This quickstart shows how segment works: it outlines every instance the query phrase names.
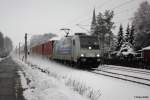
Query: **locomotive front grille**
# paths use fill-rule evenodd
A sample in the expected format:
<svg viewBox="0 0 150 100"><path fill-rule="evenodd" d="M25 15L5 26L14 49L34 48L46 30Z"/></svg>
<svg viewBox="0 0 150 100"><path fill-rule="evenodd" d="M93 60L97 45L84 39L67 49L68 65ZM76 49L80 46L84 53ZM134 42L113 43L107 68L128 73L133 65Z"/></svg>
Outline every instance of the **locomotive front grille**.
<svg viewBox="0 0 150 100"><path fill-rule="evenodd" d="M88 53L84 56L89 57L95 57L95 54L93 53Z"/></svg>

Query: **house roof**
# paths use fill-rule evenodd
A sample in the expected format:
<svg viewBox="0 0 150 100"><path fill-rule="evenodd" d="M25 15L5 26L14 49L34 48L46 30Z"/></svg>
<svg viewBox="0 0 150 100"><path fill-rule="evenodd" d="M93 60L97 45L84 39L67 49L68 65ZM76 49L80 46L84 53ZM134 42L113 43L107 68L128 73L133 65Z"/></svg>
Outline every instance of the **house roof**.
<svg viewBox="0 0 150 100"><path fill-rule="evenodd" d="M150 50L150 46L146 47L141 50Z"/></svg>

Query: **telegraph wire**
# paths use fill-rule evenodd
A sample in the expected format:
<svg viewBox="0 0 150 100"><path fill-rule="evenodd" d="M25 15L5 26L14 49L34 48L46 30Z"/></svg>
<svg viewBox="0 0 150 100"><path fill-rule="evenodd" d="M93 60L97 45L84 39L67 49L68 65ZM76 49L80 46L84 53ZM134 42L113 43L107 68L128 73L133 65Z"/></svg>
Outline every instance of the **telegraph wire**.
<svg viewBox="0 0 150 100"><path fill-rule="evenodd" d="M112 8L112 10L117 9L119 8L132 2L136 0L129 0L125 2L120 4L120 5L117 6Z"/></svg>
<svg viewBox="0 0 150 100"><path fill-rule="evenodd" d="M120 4L117 6L112 8L112 10L117 9L121 7L130 3L131 2L136 1L134 0L129 0L125 2ZM91 19L92 18L88 18L88 19L82 21L86 21ZM121 13L124 13L122 12L118 13L117 14L117 15ZM80 22L82 22L81 20ZM111 1L112 1L113 0L111 0ZM103 1L103 3L104 3L104 2ZM108 4L108 3L107 2L107 4ZM103 7L103 6L102 5L102 7ZM128 11L128 10L127 9L127 11ZM116 15L116 14L115 13L115 15Z"/></svg>
<svg viewBox="0 0 150 100"><path fill-rule="evenodd" d="M118 8L121 8L121 7L126 5L136 0L128 0L128 1L124 2L112 8L112 10L118 9ZM101 5L97 6L97 8L101 9L102 7L104 7L104 5L108 4L109 2L108 1L103 2ZM89 21L91 20L91 17L89 17L83 20L81 20L77 24L78 24L82 22ZM113 16L118 15L118 14L124 13L130 10L128 9L125 12L121 11ZM79 17L76 18L73 23L76 23L76 20L78 20ZM66 24L66 25L69 25L69 23ZM74 26L74 25L71 25L71 26ZM89 26L91 26L89 25ZM111 0L112 1L112 0ZM108 2L108 3L107 2ZM99 7L100 7L100 8ZM121 22L121 21L120 21ZM75 24L76 25L76 24Z"/></svg>
<svg viewBox="0 0 150 100"><path fill-rule="evenodd" d="M94 8L98 8L101 9L103 6L109 3L108 1L109 0L106 0L106 1ZM72 21L64 25L70 25L68 24L76 23L76 19L77 21L80 17L80 16L76 18ZM80 19L78 23L83 22L81 21L86 21L91 19L91 17L87 17L86 19L81 20ZM84 14L85 17L87 14ZM113 0L111 0L111 1L112 1ZM99 8L99 7L100 7L101 8ZM84 17L83 16L83 18L84 18ZM107 3L107 2L108 2L108 3Z"/></svg>

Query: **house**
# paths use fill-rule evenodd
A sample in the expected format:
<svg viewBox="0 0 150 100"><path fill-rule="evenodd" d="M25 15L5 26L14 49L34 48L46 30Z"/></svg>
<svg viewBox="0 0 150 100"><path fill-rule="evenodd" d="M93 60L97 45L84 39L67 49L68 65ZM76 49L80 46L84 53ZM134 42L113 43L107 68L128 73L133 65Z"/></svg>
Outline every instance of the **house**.
<svg viewBox="0 0 150 100"><path fill-rule="evenodd" d="M149 63L150 65L150 46L149 46L147 47L146 47L142 49L142 53L144 60L145 63Z"/></svg>

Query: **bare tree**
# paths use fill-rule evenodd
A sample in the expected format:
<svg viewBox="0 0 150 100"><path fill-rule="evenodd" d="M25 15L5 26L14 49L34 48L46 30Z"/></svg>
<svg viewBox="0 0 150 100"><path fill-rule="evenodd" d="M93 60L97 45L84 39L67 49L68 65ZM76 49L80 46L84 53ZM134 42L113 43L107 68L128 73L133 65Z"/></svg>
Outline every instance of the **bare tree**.
<svg viewBox="0 0 150 100"><path fill-rule="evenodd" d="M5 50L4 48L6 54L8 55L12 50L13 48L12 42L10 38L9 37L5 37L4 40L4 46Z"/></svg>
<svg viewBox="0 0 150 100"><path fill-rule="evenodd" d="M133 19L133 23L136 35L135 36L135 45L137 49L141 49L142 48L150 45L150 4L146 1L145 1L142 3L141 4L139 8L135 14Z"/></svg>

